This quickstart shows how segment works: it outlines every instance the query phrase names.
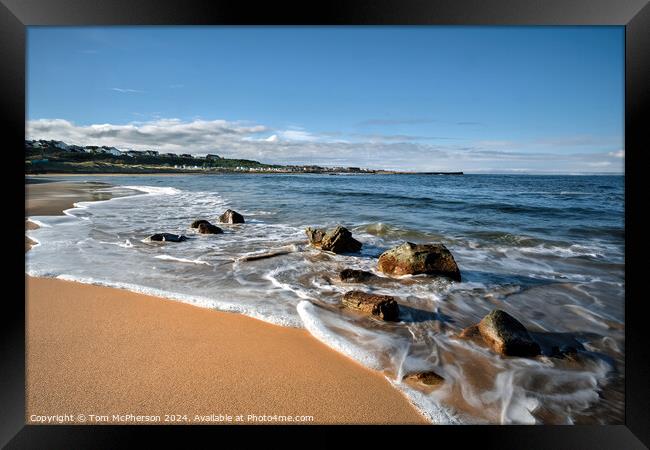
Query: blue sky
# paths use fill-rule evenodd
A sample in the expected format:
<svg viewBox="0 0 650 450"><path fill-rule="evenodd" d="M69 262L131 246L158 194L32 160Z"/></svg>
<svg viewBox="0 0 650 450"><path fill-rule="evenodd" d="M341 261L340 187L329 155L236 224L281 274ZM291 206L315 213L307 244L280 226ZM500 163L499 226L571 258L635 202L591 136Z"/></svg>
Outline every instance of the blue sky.
<svg viewBox="0 0 650 450"><path fill-rule="evenodd" d="M624 159L624 27L418 27L30 27L28 31L27 95L27 138L59 139L82 145L114 145L119 148L156 149L181 153L216 153L229 157L245 157L273 163L306 163L414 170L463 170L469 172L623 172Z"/></svg>

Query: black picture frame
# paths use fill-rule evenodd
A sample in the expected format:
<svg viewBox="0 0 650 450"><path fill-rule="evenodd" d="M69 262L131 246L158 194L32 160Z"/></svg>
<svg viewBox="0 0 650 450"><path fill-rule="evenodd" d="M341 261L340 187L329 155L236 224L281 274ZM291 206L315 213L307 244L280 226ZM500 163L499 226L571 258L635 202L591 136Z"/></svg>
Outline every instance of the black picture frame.
<svg viewBox="0 0 650 450"><path fill-rule="evenodd" d="M648 111L648 82L650 78L650 7L647 0L402 0L359 0L291 3L266 2L255 5L245 1L145 0L0 0L0 113L6 128L3 141L4 176L11 191L7 196L13 203L10 214L6 214L12 233L6 247L17 259L23 250L24 220L19 210L24 207L24 183L23 158L26 93L25 77L26 27L42 25L415 25L617 25L625 27L626 50L625 139L625 255L626 277L625 332L625 424L612 426L523 426L401 427L375 427L371 430L358 430L368 444L374 438L392 434L407 445L416 433L432 445L446 440L456 446L471 442L482 447L513 448L596 449L605 448L632 449L650 447L650 391L649 350L645 337L646 317L643 313L644 293L638 267L643 264L640 232L642 203L648 191L640 163L643 152L647 150L647 131L642 121ZM8 448L111 448L127 446L137 437L151 440L153 436L171 443L180 427L212 440L231 433L236 440L263 431L284 439L288 430L283 426L243 427L61 426L25 425L25 346L24 275L17 264L6 266L7 282L16 290L4 296L0 348L0 443ZM319 433L319 444L339 442L330 430L341 427L307 426L292 429Z"/></svg>

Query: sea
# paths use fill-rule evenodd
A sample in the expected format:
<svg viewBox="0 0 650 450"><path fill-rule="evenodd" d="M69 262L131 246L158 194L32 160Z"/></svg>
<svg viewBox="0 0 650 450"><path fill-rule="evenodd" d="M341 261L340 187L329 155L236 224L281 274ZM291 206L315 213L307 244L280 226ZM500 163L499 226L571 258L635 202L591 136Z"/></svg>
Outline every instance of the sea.
<svg viewBox="0 0 650 450"><path fill-rule="evenodd" d="M110 183L96 189L115 196L109 200L77 203L62 216L30 216L39 227L26 233L37 243L26 255L26 274L115 287L172 299L206 308L239 313L281 326L303 328L324 344L382 375L434 424L621 424L624 419L624 310L625 270L624 175L605 176L341 174L194 174L190 175L78 176L73 181ZM461 271L462 282L426 275L388 277L377 270L377 259L383 252L406 241L416 243L443 243L452 253ZM500 356L479 342L458 338L458 333L498 307L522 322L542 348L542 355L534 358ZM386 322L342 308L340 296L353 289L395 297L400 306L399 322ZM360 254L334 254L308 246L305 227L330 228L342 224L363 244ZM243 214L246 224L222 225L224 234L202 236L189 226L194 219L206 219L216 224L221 213L230 208ZM360 284L340 282L339 273L344 268L372 271L378 279ZM445 379L435 388L404 379L414 372L432 370ZM146 237L159 231L187 235L186 242L147 242ZM574 346L578 353L560 357L554 356L553 347ZM245 260L269 252L284 253L268 259Z"/></svg>

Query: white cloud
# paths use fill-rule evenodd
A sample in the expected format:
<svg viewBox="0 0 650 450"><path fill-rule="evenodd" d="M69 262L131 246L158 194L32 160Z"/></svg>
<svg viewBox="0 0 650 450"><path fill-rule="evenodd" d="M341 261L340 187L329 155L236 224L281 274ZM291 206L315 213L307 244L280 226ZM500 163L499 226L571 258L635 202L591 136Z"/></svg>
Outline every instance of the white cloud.
<svg viewBox="0 0 650 450"><path fill-rule="evenodd" d="M291 141L303 141L314 142L320 139L313 134L301 129L292 129L290 130L284 130L278 132L281 137L286 140Z"/></svg>
<svg viewBox="0 0 650 450"><path fill-rule="evenodd" d="M140 90L133 89L119 88L113 87L115 88L111 88L111 90L122 93L144 93L144 91Z"/></svg>
<svg viewBox="0 0 650 450"><path fill-rule="evenodd" d="M181 151L211 151L224 145L236 144L246 137L267 131L266 127L258 125L245 125L238 122L230 122L223 120L198 120L187 122L173 119L161 119L145 122L132 122L124 125L108 124L95 124L80 126L62 119L44 119L29 121L27 125L27 134L36 138L56 139L76 145L110 145L118 147L127 147L135 149L157 147L170 151L177 149Z"/></svg>
<svg viewBox="0 0 650 450"><path fill-rule="evenodd" d="M622 149L618 150L617 151L608 153L608 155L613 157L620 158L625 158L625 151Z"/></svg>
<svg viewBox="0 0 650 450"><path fill-rule="evenodd" d="M187 121L174 118L116 124L78 125L64 119L43 119L28 121L26 125L27 139L54 139L77 145L106 145L124 149L155 149L161 152L202 154L214 153L231 158L253 159L268 163L358 166L372 168L480 172L496 166L501 171L527 171L584 172L601 170L622 173L623 161L617 152L552 153L541 151L505 151L498 145L486 145L486 141L473 142L453 140L437 143L408 140L374 139L370 136L360 136L352 142L341 141L335 133L319 134L298 128L278 130L262 125L236 121L198 119Z"/></svg>

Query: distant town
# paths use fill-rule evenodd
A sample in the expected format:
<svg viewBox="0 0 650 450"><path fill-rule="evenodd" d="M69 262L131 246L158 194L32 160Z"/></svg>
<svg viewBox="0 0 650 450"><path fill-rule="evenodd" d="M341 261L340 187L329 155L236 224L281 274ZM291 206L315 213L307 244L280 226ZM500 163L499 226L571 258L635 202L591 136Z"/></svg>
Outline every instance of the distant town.
<svg viewBox="0 0 650 450"><path fill-rule="evenodd" d="M115 147L89 145L85 146L71 145L61 141L51 140L25 140L25 173L31 174L48 173L212 173L229 172L242 173L351 173L360 174L415 173L368 169L357 167L325 167L317 165L283 165L265 164L254 160L225 158L215 154L191 154L161 153L154 149L146 150L119 149ZM427 172L427 174L462 175L462 172Z"/></svg>

